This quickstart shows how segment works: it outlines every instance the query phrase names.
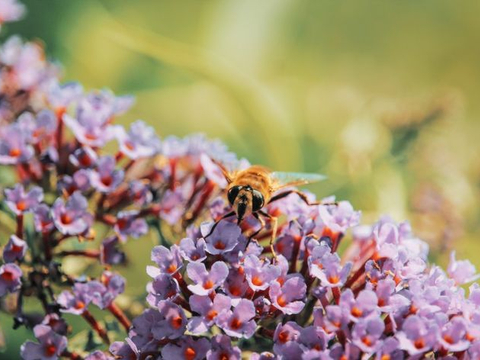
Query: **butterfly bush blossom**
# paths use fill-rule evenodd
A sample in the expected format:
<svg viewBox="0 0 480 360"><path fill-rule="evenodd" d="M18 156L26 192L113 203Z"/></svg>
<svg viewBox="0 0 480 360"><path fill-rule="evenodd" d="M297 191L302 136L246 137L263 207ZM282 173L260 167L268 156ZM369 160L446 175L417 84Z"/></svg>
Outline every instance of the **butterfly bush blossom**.
<svg viewBox="0 0 480 360"><path fill-rule="evenodd" d="M273 227L268 221L264 227L252 216L238 225L235 220L221 218L231 210L224 193L227 184L217 163L233 171L249 166L248 161L236 157L222 144L199 135L159 138L152 127L139 119L126 128L114 123L133 103L133 98L102 90L85 91L79 83L60 83L58 66L46 60L43 48L37 43L25 42L14 35L0 46L0 172L12 175L2 184L1 215L2 231L0 273L0 309L11 315L13 328L30 328L36 340L25 341L18 353L25 359L208 359L366 359L387 360L433 358L444 359L480 359L480 290L474 265L452 254L447 271L427 262L428 245L413 235L409 225L384 217L371 225L360 225L360 214L349 202L326 198L323 205L309 205L294 193L264 207L265 212L280 219L273 254L269 244ZM130 285L121 274L128 270L130 256L123 248L130 240L151 247L142 237L151 233L158 237L158 245L151 249L151 261L145 270L151 281L139 285L146 290L138 299L123 295ZM24 7L14 0L0 2L0 24L20 18ZM67 259L75 257L89 265L79 272L65 265ZM80 342L75 316L90 329Z"/></svg>

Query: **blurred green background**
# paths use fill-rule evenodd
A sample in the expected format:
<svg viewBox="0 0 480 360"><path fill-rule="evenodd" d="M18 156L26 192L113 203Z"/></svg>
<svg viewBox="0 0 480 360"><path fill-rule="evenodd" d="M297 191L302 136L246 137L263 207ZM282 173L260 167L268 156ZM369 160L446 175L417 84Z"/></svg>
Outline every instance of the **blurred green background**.
<svg viewBox="0 0 480 360"><path fill-rule="evenodd" d="M445 265L448 252L455 247L459 258L468 257L479 267L480 200L480 81L480 2L476 0L454 2L450 0L370 1L272 0L190 1L112 0L27 0L28 14L24 20L4 27L2 38L15 32L28 39L40 39L45 42L49 57L63 63L65 80L79 80L87 89L108 87L120 94L131 93L137 97L136 106L119 121L125 124L140 118L153 125L161 136L202 132L213 138L219 138L240 156L280 171L307 171L328 174L326 182L308 188L319 196L336 194L338 199L347 199L363 212L363 222L373 222L381 214L388 213L397 220L408 219L419 236L430 243L433 259ZM125 272L138 293L142 293L146 280L143 271L151 246L141 249L130 241L130 249L137 252L132 265L136 271Z"/></svg>

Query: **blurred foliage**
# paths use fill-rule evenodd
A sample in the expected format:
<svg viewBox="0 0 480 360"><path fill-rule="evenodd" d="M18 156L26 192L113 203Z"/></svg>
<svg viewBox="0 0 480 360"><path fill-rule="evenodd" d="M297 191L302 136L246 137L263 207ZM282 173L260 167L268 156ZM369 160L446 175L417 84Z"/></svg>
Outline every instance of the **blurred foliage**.
<svg viewBox="0 0 480 360"><path fill-rule="evenodd" d="M308 188L321 196L336 194L339 199L347 199L364 212L364 222L373 222L380 214L389 213L397 220L410 219L416 233L431 244L433 259L443 264L450 249L456 247L459 258L468 257L479 266L480 196L480 104L477 100L480 93L480 23L478 19L480 4L477 0L454 2L447 0L372 1L266 0L153 1L149 0L24 0L30 12L23 21L6 27L1 36L17 33L28 39L43 39L50 56L64 64L65 80L78 80L88 88L109 87L118 93L133 93L137 98L137 105L119 121L126 124L140 117L155 126L161 136L202 132L213 138L220 138L241 156L280 171L308 171L328 174L328 181ZM129 296L140 300L147 278L143 270L156 235L153 231L152 240L129 241L127 252L132 250L129 270L121 272L129 279ZM72 258L66 265L80 274L89 265ZM17 342L24 334L8 332L6 342ZM80 320L75 326L84 327Z"/></svg>

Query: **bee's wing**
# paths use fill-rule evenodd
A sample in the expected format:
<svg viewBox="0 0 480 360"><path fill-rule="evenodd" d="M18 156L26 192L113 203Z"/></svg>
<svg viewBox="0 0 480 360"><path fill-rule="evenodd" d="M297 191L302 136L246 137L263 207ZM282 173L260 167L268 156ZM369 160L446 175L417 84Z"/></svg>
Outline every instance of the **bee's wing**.
<svg viewBox="0 0 480 360"><path fill-rule="evenodd" d="M296 186L300 186L324 180L327 178L325 175L314 173L306 173L284 172L272 172L271 175L272 178L275 182L275 191L285 187Z"/></svg>

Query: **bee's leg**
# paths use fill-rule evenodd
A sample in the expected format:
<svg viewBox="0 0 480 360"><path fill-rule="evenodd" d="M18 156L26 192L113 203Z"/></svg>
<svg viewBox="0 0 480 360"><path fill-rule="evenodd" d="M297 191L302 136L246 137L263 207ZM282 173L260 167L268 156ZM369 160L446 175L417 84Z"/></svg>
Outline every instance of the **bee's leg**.
<svg viewBox="0 0 480 360"><path fill-rule="evenodd" d="M205 239L211 235L219 223L220 221L224 219L232 216L236 214L234 213L236 212L232 211L224 215L218 220L216 221L210 230L208 234L204 237Z"/></svg>
<svg viewBox="0 0 480 360"><path fill-rule="evenodd" d="M277 234L278 226L278 221L277 217L271 215L263 211L259 211L258 213L267 218L270 220L272 228L272 235L270 241L270 249L275 260L277 257L276 253L274 249L274 242L276 238Z"/></svg>
<svg viewBox="0 0 480 360"><path fill-rule="evenodd" d="M320 201L311 202L307 197L305 194L298 190L288 190L284 192L283 192L272 197L268 203L269 204L273 202L283 198L293 193L298 195L302 201L304 201L306 204L311 206L316 205L336 205L337 207L338 203L334 202L324 203Z"/></svg>
<svg viewBox="0 0 480 360"><path fill-rule="evenodd" d="M265 221L261 218L257 212L254 212L252 215L259 221L261 225L260 229L256 231L248 237L247 246L248 246L252 238L253 238L257 235L264 229L265 225Z"/></svg>

